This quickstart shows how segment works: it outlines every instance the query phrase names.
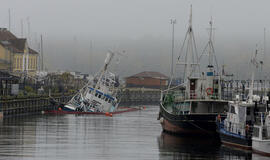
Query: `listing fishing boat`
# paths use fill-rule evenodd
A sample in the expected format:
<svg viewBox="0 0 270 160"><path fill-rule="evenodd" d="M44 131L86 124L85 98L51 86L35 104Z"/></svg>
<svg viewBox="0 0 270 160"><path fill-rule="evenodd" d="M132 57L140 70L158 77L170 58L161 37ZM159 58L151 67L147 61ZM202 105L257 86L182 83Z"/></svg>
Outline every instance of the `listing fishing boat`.
<svg viewBox="0 0 270 160"><path fill-rule="evenodd" d="M253 126L256 121L256 116L259 111L265 107L262 106L266 105L262 103L260 96L256 95L253 94L254 77L254 73L257 68L258 68L257 55L257 51L256 49L255 56L252 58L251 63L256 66L252 71L251 82L248 95L246 100L242 99L241 99L239 95L236 95L235 101L230 101L229 104L229 110L225 119L217 121L218 129L217 127L217 132L218 132L220 136L221 142L227 145L250 150L252 149L252 140ZM266 102L266 97L263 97L264 101L262 102Z"/></svg>
<svg viewBox="0 0 270 160"><path fill-rule="evenodd" d="M270 119L270 112L265 112L267 113L260 113L260 121L258 121L258 124L254 124L253 130L252 143L252 150L257 153L267 156L270 156ZM268 100L268 97L265 99Z"/></svg>
<svg viewBox="0 0 270 160"><path fill-rule="evenodd" d="M103 113L113 112L117 109L119 102L117 98L118 92L117 88L119 85L118 81L115 75L115 74L112 73L108 71L108 67L110 64L114 55L114 53L112 52L108 52L104 65L100 72L98 72L94 78L87 83L84 87L80 89L78 93L74 96L72 98L68 103L61 106L61 111L80 112Z"/></svg>
<svg viewBox="0 0 270 160"><path fill-rule="evenodd" d="M214 60L215 56L213 47L212 36L212 19L210 22L210 37L204 52L208 48L209 61L206 72L200 72L200 65L199 63L201 58L198 58L192 25L192 6L191 8L189 25L181 51L181 53L185 54L178 56L179 64L184 65L184 83L177 86L171 87L170 84L168 89L161 92L159 119L164 131L176 134L181 134L210 135L216 135L216 117L219 115L224 118L227 107L228 101L222 100L221 95L222 88L221 86L222 76L218 74L217 61L214 66ZM183 59L183 61L179 61Z"/></svg>

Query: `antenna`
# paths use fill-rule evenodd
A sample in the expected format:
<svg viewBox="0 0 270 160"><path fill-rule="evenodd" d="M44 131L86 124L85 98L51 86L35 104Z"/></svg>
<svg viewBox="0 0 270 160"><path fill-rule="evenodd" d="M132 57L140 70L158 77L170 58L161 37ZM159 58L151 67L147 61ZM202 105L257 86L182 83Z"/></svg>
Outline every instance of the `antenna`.
<svg viewBox="0 0 270 160"><path fill-rule="evenodd" d="M28 38L29 46L31 44L31 40L30 31L30 19L31 18L27 17L27 21L28 29Z"/></svg>
<svg viewBox="0 0 270 160"><path fill-rule="evenodd" d="M91 65L93 61L92 60L92 56L93 58L92 54L93 44L92 40L90 40L90 47L89 60L90 74L92 73L93 69L92 70L92 65Z"/></svg>
<svg viewBox="0 0 270 160"><path fill-rule="evenodd" d="M266 28L264 28L264 57L265 59L266 49Z"/></svg>
<svg viewBox="0 0 270 160"><path fill-rule="evenodd" d="M41 34L41 38L40 36L41 40L40 44L41 43L40 47L41 53L41 71L44 71L44 63L43 50L43 39Z"/></svg>
<svg viewBox="0 0 270 160"><path fill-rule="evenodd" d="M23 19L21 19L21 38L23 38Z"/></svg>
<svg viewBox="0 0 270 160"><path fill-rule="evenodd" d="M8 11L9 21L9 26L8 27L10 32L11 30L11 11L9 7Z"/></svg>

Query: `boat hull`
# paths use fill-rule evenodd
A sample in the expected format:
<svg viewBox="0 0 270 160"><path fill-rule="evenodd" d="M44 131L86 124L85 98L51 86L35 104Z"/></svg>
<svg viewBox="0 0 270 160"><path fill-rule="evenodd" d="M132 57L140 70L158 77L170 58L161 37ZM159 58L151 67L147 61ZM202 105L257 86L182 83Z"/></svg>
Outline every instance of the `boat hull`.
<svg viewBox="0 0 270 160"><path fill-rule="evenodd" d="M86 114L101 115L112 116L114 114L118 114L128 112L138 111L142 109L141 108L127 107L118 107L118 109L116 111L112 112L105 112L107 113L101 112L89 112L73 111L57 110L45 111L45 113L58 114Z"/></svg>
<svg viewBox="0 0 270 160"><path fill-rule="evenodd" d="M61 108L63 111L67 111L72 112L76 110L75 107L74 107L70 105L66 104L67 105L62 105Z"/></svg>
<svg viewBox="0 0 270 160"><path fill-rule="evenodd" d="M252 138L252 150L257 153L265 156L270 156L270 140L261 140L256 138Z"/></svg>
<svg viewBox="0 0 270 160"><path fill-rule="evenodd" d="M203 135L207 135L211 134L212 135L216 135L216 120L217 114L196 114L176 115L172 114L168 112L161 106L160 107L160 120L162 127L165 132L167 132L175 134L180 134L199 135L197 134Z"/></svg>
<svg viewBox="0 0 270 160"><path fill-rule="evenodd" d="M226 145L235 147L243 149L250 150L252 149L252 139L250 137L242 136L226 131L223 129L218 129L218 131L217 131L219 134L221 142Z"/></svg>

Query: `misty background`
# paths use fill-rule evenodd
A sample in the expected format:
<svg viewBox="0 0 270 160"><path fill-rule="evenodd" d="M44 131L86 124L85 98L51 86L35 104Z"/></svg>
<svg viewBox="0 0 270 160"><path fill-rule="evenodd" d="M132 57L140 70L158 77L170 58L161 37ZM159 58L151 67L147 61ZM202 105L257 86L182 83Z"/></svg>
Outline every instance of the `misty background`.
<svg viewBox="0 0 270 160"><path fill-rule="evenodd" d="M255 1L253 0L228 0L224 1L210 0L166 0L55 0L13 0L7 1L1 0L0 11L0 28L8 28L9 24L8 10L10 9L11 17L11 30L16 36L28 38L29 46L39 51L40 35L43 34L44 47L45 67L50 71L62 70L75 71L93 74L98 71L103 64L107 51L111 50L123 52L125 56L121 56L113 63L112 70L124 77L143 71L157 71L169 76L170 72L172 37L172 26L169 19L176 19L175 32L175 43L174 58L176 62L187 29L190 7L191 3L193 7L193 27L197 44L198 54L201 54L208 40L208 35L209 21L212 15L213 20L214 34L214 46L220 69L223 64L227 72L235 75L235 78L249 78L250 76L248 63L257 46L259 53L263 53L264 43L264 27L266 30L266 54L261 56L264 60L264 76L268 75L268 71L270 67L269 63L270 22L267 18L270 13L269 7L270 1L266 0ZM176 75L180 75L180 71L177 71ZM205 64L200 67L205 68Z"/></svg>

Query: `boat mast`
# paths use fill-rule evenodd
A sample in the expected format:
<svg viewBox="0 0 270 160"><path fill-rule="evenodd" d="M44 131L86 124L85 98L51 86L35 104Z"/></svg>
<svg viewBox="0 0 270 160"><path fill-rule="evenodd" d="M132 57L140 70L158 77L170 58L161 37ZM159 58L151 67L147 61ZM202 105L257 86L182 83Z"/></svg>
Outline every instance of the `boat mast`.
<svg viewBox="0 0 270 160"><path fill-rule="evenodd" d="M192 25L192 4L190 7L189 23L188 30L187 30L183 44L181 48L179 58L178 56L179 65L184 65L184 74L183 78L184 80L184 86L186 87L185 91L185 95L186 97L190 97L191 94L195 94L196 93L191 93L190 87L191 83L192 83L192 86L195 86L195 82L191 82L190 81L191 78L199 79L200 68L199 64L197 50L194 35ZM196 92L196 89L192 89L192 92ZM181 61L182 59L182 63Z"/></svg>
<svg viewBox="0 0 270 160"><path fill-rule="evenodd" d="M254 56L251 60L251 64L252 64L256 67L253 68L251 65L252 68L251 83L249 90L248 99L248 103L252 103L253 101L253 92L254 80L254 76L255 68L259 67L258 66L258 63L256 59L257 57L258 51L256 46L255 56L254 54Z"/></svg>
<svg viewBox="0 0 270 160"><path fill-rule="evenodd" d="M107 70L110 63L114 55L114 53L110 51L109 51L105 60L105 62L104 66L101 71L101 73L98 80L94 90L93 94L95 94L95 92L98 88L100 85L101 80L103 76Z"/></svg>
<svg viewBox="0 0 270 160"><path fill-rule="evenodd" d="M208 41L209 45L209 51L208 49L209 58L209 62L208 67L210 67L208 68L213 67L213 54L212 49L213 51L212 35L212 28L213 30L212 25L212 16L211 19L209 23L210 25L209 42Z"/></svg>
<svg viewBox="0 0 270 160"><path fill-rule="evenodd" d="M209 30L209 38L208 42L205 47L199 59L199 61L200 61L203 55L207 55L208 57L208 64L207 69L208 67L209 71L215 71L214 67L215 68L216 66L216 72L219 72L219 69L217 61L215 54L215 52L212 37L213 39L213 29L214 31L213 24L213 23L212 16L209 22L210 27ZM205 53L207 49L208 47L208 53ZM214 60L215 62L215 67L214 64Z"/></svg>
<svg viewBox="0 0 270 160"><path fill-rule="evenodd" d="M183 75L184 83L187 84L188 82L190 77L195 77L197 66L198 68L198 73L200 69L200 67L198 61L198 57L196 45L193 31L192 24L192 6L191 4L190 9L189 24L182 47L181 48L180 54L178 58L179 62L178 64L180 65L184 65L184 77ZM183 59L183 62L180 61L180 59ZM181 53L183 53L183 58L181 54ZM184 51L185 47L187 49Z"/></svg>

